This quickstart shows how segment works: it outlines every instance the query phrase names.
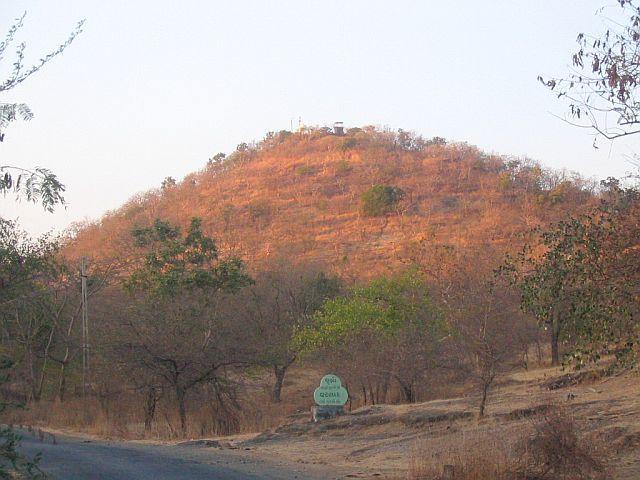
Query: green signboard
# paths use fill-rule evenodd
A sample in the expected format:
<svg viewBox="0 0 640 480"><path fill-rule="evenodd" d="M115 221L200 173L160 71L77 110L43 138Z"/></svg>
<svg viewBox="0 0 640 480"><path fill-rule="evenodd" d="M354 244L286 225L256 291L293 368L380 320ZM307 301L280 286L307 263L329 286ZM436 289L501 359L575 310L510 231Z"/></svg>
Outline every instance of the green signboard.
<svg viewBox="0 0 640 480"><path fill-rule="evenodd" d="M340 378L332 374L328 374L323 377L318 388L315 389L314 394L314 399L317 405L322 406L343 406L348 400L348 391L342 386Z"/></svg>

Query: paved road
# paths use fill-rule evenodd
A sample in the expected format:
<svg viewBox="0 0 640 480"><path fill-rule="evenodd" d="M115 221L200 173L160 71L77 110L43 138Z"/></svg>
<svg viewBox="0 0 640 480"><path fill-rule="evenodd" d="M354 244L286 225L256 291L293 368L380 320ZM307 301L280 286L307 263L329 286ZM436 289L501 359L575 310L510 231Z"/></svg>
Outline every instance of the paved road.
<svg viewBox="0 0 640 480"><path fill-rule="evenodd" d="M38 452L42 452L41 468L55 480L171 480L177 479L194 480L253 480L257 479L286 480L314 478L305 473L287 470L246 457L239 453L202 447L154 445L126 442L90 441L72 437L58 438L56 446L48 439L44 442L22 431L23 438L20 450L29 455L34 455Z"/></svg>

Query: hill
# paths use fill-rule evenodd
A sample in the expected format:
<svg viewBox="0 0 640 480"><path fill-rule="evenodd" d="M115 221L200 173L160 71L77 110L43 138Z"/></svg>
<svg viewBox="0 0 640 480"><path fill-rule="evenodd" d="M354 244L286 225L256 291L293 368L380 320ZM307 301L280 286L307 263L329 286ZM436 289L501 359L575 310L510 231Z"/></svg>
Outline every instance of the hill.
<svg viewBox="0 0 640 480"><path fill-rule="evenodd" d="M260 143L239 145L237 150L228 156L217 155L200 171L190 174L179 183L167 178L163 186L135 196L119 209L108 213L98 221L79 227L68 251L71 256L85 255L100 259L127 258L132 227L150 224L157 217L185 226L193 216L202 217L205 232L216 238L222 251L239 255L254 269L267 258L285 254L300 260L319 261L346 275L356 278L368 277L410 261L425 252L425 245L442 244L463 247L474 247L490 244L504 251L519 242L521 234L538 225L546 224L579 210L594 200L594 186L576 176L544 169L532 161L487 154L467 144L448 144L441 138L427 140L401 130L394 132L365 127L349 129L344 136L335 135L327 128L306 129L296 132L269 133ZM377 210L367 209L366 201L383 202Z"/></svg>

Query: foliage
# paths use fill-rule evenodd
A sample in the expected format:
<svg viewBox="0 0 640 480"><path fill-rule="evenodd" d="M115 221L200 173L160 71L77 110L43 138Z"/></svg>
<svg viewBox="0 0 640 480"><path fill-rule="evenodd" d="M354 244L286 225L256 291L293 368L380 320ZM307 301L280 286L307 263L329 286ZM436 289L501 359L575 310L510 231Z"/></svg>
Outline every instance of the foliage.
<svg viewBox="0 0 640 480"><path fill-rule="evenodd" d="M447 140L442 137L436 136L425 141L425 146L438 146L443 147L447 145Z"/></svg>
<svg viewBox="0 0 640 480"><path fill-rule="evenodd" d="M188 393L204 384L214 391L218 400L226 406L235 402L235 397L226 378L220 374L221 369L238 362L236 329L230 328L216 312L217 293L232 292L252 282L242 261L236 258L220 260L214 240L202 232L200 219L193 218L186 234L182 235L179 228L159 219L150 227L136 229L132 232L136 245L144 251L140 264L123 284L132 295L120 313L124 329L115 353L123 368L142 377L142 387L153 393L159 386L173 391L177 402L182 436L187 434L187 419L186 398Z"/></svg>
<svg viewBox="0 0 640 480"><path fill-rule="evenodd" d="M176 180L172 177L171 176L167 176L163 180L161 184L161 188L162 190L169 189L176 186L177 184Z"/></svg>
<svg viewBox="0 0 640 480"><path fill-rule="evenodd" d="M421 151L426 145L426 143L422 137L411 132L408 132L402 129L399 129L396 138L396 145L404 150L411 151Z"/></svg>
<svg viewBox="0 0 640 480"><path fill-rule="evenodd" d="M16 194L16 199L23 198L30 202L36 202L40 201L45 210L52 212L56 205L65 205L65 200L63 194L66 188L59 180L56 175L49 170L44 168L37 167L31 170L6 165L0 167L0 172L5 174L0 176L0 193L6 196L7 192L12 192Z"/></svg>
<svg viewBox="0 0 640 480"><path fill-rule="evenodd" d="M511 274L522 295L522 307L551 329L560 339L570 343L574 348L570 358L580 365L587 361L597 361L603 353L615 352L622 359L636 352L640 335L638 320L637 294L640 283L640 261L637 250L640 234L636 219L640 211L640 195L636 189L622 189L615 180L605 183L606 190L602 204L587 214L569 218L538 234L538 240L528 244L517 258L509 258L503 270Z"/></svg>
<svg viewBox="0 0 640 480"><path fill-rule="evenodd" d="M213 157L208 160L208 165L214 165L222 163L225 159L227 154L220 152L216 154Z"/></svg>
<svg viewBox="0 0 640 480"><path fill-rule="evenodd" d="M364 331L370 331L380 335L394 335L403 327L414 322L423 322L424 318L418 314L421 310L431 308L426 286L416 273L405 273L391 278L382 277L373 281L366 286L354 288L350 294L326 301L314 319L314 324L300 331L296 339L309 350L341 343L348 343L350 337Z"/></svg>
<svg viewBox="0 0 640 480"><path fill-rule="evenodd" d="M335 171L336 175L345 175L352 171L354 169L353 168L349 162L345 159L341 159L336 163L335 167Z"/></svg>
<svg viewBox="0 0 640 480"><path fill-rule="evenodd" d="M605 139L614 139L640 132L640 101L638 88L640 79L638 68L638 49L640 45L640 6L636 0L616 0L623 20L604 19L610 26L603 35L597 36L581 33L577 37L578 49L572 56L572 66L574 70L565 78L538 79L561 98L566 99L569 104L568 119L580 126L589 126Z"/></svg>
<svg viewBox="0 0 640 480"><path fill-rule="evenodd" d="M0 479L10 479L19 478L27 480L45 480L47 477L39 467L40 457L40 453L33 458L29 458L17 451L21 438L10 426L0 425ZM3 356L0 360L0 387L9 380L9 371L13 365L13 361ZM8 402L0 399L0 414L4 413L10 407L15 406Z"/></svg>
<svg viewBox="0 0 640 480"><path fill-rule="evenodd" d="M27 201L40 202L47 211L52 211L56 204L64 205L65 201L63 196L64 186L53 173L44 168L38 167L31 169L7 165L0 165L0 170L3 174L0 178L0 193L5 195L11 191L19 198L25 197ZM24 63L25 57L26 43L22 42L17 46L15 56L9 76L4 80L0 80L0 93L5 92L17 86L42 68L47 63L65 50L81 32L84 21L80 21L65 42L44 56L34 65L27 67ZM9 123L19 118L26 121L33 119L33 114L30 108L24 103L0 103L0 143L4 140L5 130ZM4 58L8 47L15 41L16 35L23 26L26 12L21 17L17 18L9 29L4 39L0 44L0 63Z"/></svg>
<svg viewBox="0 0 640 480"><path fill-rule="evenodd" d="M251 220L255 222L259 220L267 217L271 212L271 205L268 200L262 199L258 199L251 202L247 205L247 209L249 213Z"/></svg>
<svg viewBox="0 0 640 480"><path fill-rule="evenodd" d="M440 341L447 329L437 309L430 300L427 286L423 278L414 269L391 277L381 277L364 286L354 288L349 295L327 300L314 316L313 324L298 330L293 342L305 353L328 352L327 356L338 361L347 378L360 384L365 404L368 399L373 402L384 401L391 378L398 383L403 400L409 402L415 401L418 382L428 370L434 372L440 350Z"/></svg>
<svg viewBox="0 0 640 480"><path fill-rule="evenodd" d="M341 143L341 149L344 153L345 152L352 149L356 147L358 141L354 138L344 138Z"/></svg>
<svg viewBox="0 0 640 480"><path fill-rule="evenodd" d="M534 422L534 433L519 446L523 453L521 460L523 470L530 474L534 474L536 478L568 478L578 480L593 480L610 478L606 469L607 459L606 449L597 440L586 438L580 434L578 427L570 412L560 408L551 408Z"/></svg>
<svg viewBox="0 0 640 480"><path fill-rule="evenodd" d="M59 247L57 242L47 235L33 241L26 232L22 231L16 223L8 220L0 219L0 304L4 309L10 303L34 290L37 280L43 276L50 275L57 271L60 267L55 257Z"/></svg>
<svg viewBox="0 0 640 480"><path fill-rule="evenodd" d="M312 175L316 172L315 171L313 167L306 165L302 165L296 168L296 173L301 176Z"/></svg>
<svg viewBox="0 0 640 480"><path fill-rule="evenodd" d="M399 201L404 197L405 193L401 188L387 185L375 185L363 193L361 197L361 209L363 214L368 217L382 216L390 213Z"/></svg>
<svg viewBox="0 0 640 480"><path fill-rule="evenodd" d="M21 119L24 121L28 121L32 119L34 115L28 105L23 103L15 104L6 104L2 103L0 106L0 132L5 130L9 123L17 119Z"/></svg>
<svg viewBox="0 0 640 480"><path fill-rule="evenodd" d="M143 263L125 282L125 286L131 291L139 290L162 296L175 294L182 289L206 288L219 289L236 289L249 283L250 279L241 260L234 258L220 261L214 240L203 233L201 229L201 220L193 217L185 236L181 235L180 229L171 225L167 222L157 219L151 227L139 228L134 229L133 234L137 246L148 250L144 257Z"/></svg>
<svg viewBox="0 0 640 480"><path fill-rule="evenodd" d="M273 393L273 401L279 402L284 377L288 369L299 357L299 349L292 343L294 332L311 324L313 316L325 301L336 296L342 287L338 278L326 274L318 267L311 265L294 265L286 261L275 261L256 277L256 283L232 300L234 312L246 327L246 339L254 350L254 360L256 364L272 368L275 375L275 383Z"/></svg>

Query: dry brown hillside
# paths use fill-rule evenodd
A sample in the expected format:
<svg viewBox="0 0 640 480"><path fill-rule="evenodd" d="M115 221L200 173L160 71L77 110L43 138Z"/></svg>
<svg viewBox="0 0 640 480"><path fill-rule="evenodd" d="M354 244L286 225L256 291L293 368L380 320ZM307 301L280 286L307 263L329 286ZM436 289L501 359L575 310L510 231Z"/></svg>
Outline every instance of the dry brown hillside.
<svg viewBox="0 0 640 480"><path fill-rule="evenodd" d="M137 195L116 211L110 212L98 221L79 229L73 243L73 256L86 255L96 258L126 258L131 228L148 224L159 217L184 226L194 215L202 218L205 231L215 237L223 250L241 256L253 268L268 257L284 254L300 259L319 260L345 274L361 279L408 261L431 243L472 246L490 243L502 249L519 241L519 235L532 227L559 219L593 201L593 188L577 177L544 170L534 163L485 154L474 147L463 144L446 144L440 139L426 140L404 132L380 131L369 127L350 129L345 136L335 136L327 129L307 129L296 133L284 132L269 134L259 144L239 145L238 150L221 161L212 161L201 171L188 175L183 181ZM401 188L405 196L383 216L367 216L363 213L361 196L375 184Z"/></svg>

